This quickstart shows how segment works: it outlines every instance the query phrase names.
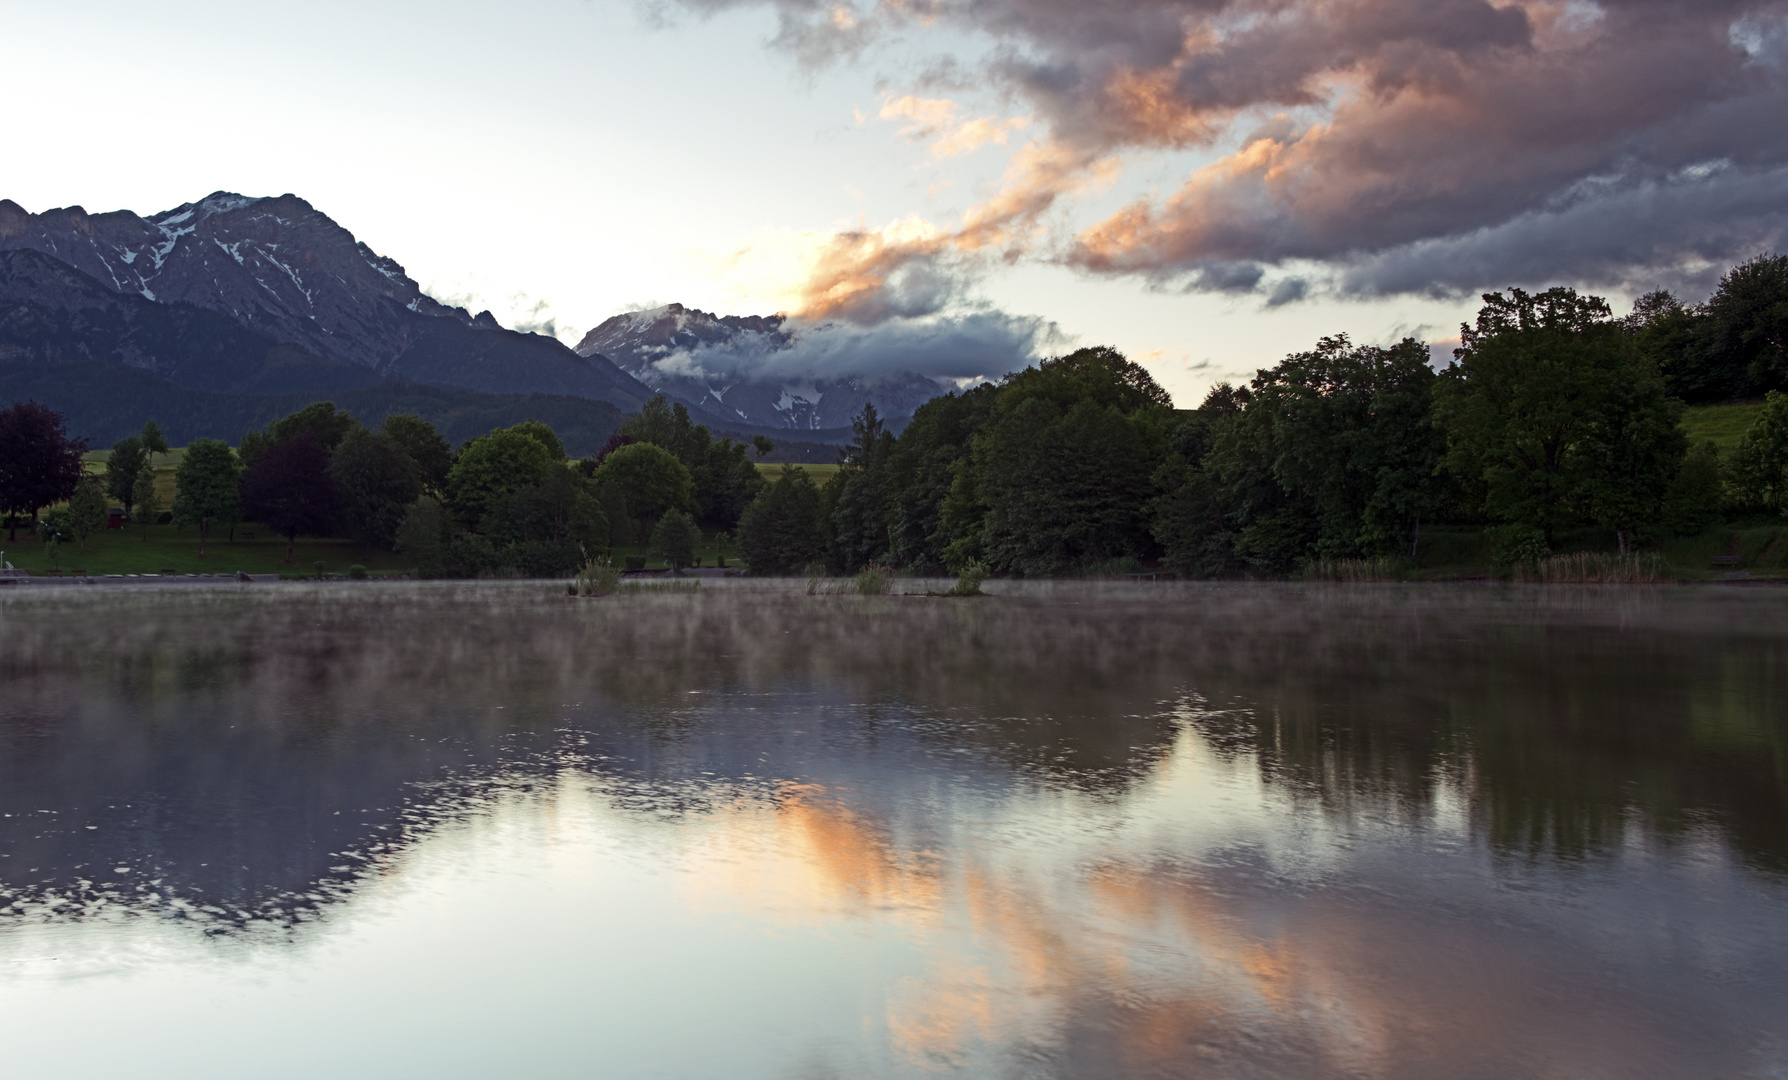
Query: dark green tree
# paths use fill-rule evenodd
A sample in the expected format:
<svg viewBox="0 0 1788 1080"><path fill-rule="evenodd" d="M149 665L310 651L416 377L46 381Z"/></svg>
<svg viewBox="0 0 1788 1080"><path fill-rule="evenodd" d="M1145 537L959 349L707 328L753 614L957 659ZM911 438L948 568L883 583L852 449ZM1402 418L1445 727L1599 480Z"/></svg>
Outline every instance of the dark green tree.
<svg viewBox="0 0 1788 1080"><path fill-rule="evenodd" d="M999 392L995 412L974 443L975 494L987 506L981 533L987 562L994 571L1030 575L1056 574L1117 559L1147 557L1155 548L1147 527L1152 475L1165 455L1165 429L1171 417L1170 398L1142 368L1111 349L1100 346L1044 362L1010 378Z"/></svg>
<svg viewBox="0 0 1788 1080"><path fill-rule="evenodd" d="M509 430L533 437L545 447L554 461L563 462L568 458L560 439L549 426L537 420L528 419L512 426Z"/></svg>
<svg viewBox="0 0 1788 1080"><path fill-rule="evenodd" d="M1750 396L1773 390L1788 390L1788 255L1758 256L1732 268L1722 279L1718 288L1702 309L1706 325L1700 359L1715 376L1722 398Z"/></svg>
<svg viewBox="0 0 1788 1080"><path fill-rule="evenodd" d="M146 422L138 438L144 450L148 456L148 463L150 467L154 467L154 455L170 453L170 448L156 422L152 419Z"/></svg>
<svg viewBox="0 0 1788 1080"><path fill-rule="evenodd" d="M220 524L227 525L240 519L242 506L240 491L241 472L233 451L227 444L219 440L200 438L188 445L175 475L176 496L172 507L175 525L196 525L200 541L199 556L205 557L205 546L212 526Z"/></svg>
<svg viewBox="0 0 1788 1080"><path fill-rule="evenodd" d="M511 428L495 431L470 441L461 448L448 479L450 504L461 520L474 524L481 522L487 515L502 511L511 497L522 488L538 483L556 463L551 451L537 438L526 432Z"/></svg>
<svg viewBox="0 0 1788 1080"><path fill-rule="evenodd" d="M1731 459L1730 470L1737 500L1746 507L1774 511L1788 510L1788 393L1772 390L1766 397L1764 408L1744 434Z"/></svg>
<svg viewBox="0 0 1788 1080"><path fill-rule="evenodd" d="M154 471L146 466L138 472L133 491L134 504L133 509L134 520L143 527L143 539L147 540L147 528L158 518L161 508L161 501Z"/></svg>
<svg viewBox="0 0 1788 1080"><path fill-rule="evenodd" d="M450 445L432 423L413 414L395 413L386 416L378 432L403 451L415 466L416 476L424 491L438 502L447 499L447 479L454 464Z"/></svg>
<svg viewBox="0 0 1788 1080"><path fill-rule="evenodd" d="M820 491L806 471L798 467L784 466L779 477L760 492L742 516L737 533L737 549L753 575L775 575L795 572L818 559L822 551Z"/></svg>
<svg viewBox="0 0 1788 1080"><path fill-rule="evenodd" d="M681 569L694 564L701 539L701 533L693 518L686 513L675 509L667 511L662 515L653 531L651 541L652 552L674 569Z"/></svg>
<svg viewBox="0 0 1788 1080"><path fill-rule="evenodd" d="M309 431L326 452L332 453L350 431L361 425L353 416L338 408L333 402L324 401L313 403L268 425L265 438L273 445L289 441L303 431Z"/></svg>
<svg viewBox="0 0 1788 1080"><path fill-rule="evenodd" d="M1689 449L1665 499L1664 520L1671 531L1679 535L1698 535L1720 519L1724 505L1724 471L1717 446L1711 442L1703 441Z"/></svg>
<svg viewBox="0 0 1788 1080"><path fill-rule="evenodd" d="M1468 486L1482 492L1482 507L1493 518L1540 531L1550 546L1558 530L1576 520L1626 521L1630 506L1661 492L1678 468L1681 452L1680 434L1659 419L1672 415L1662 382L1621 326L1610 319L1606 301L1558 286L1536 295L1518 289L1487 295L1475 325L1464 326L1457 362L1444 373L1436 389L1436 411L1448 438L1447 466ZM1607 487L1617 483L1628 490L1611 498ZM1662 483L1648 470L1662 470Z"/></svg>
<svg viewBox="0 0 1788 1080"><path fill-rule="evenodd" d="M438 577L446 573L452 524L450 515L440 501L425 494L409 507L399 527L396 539L396 549L413 561L418 574L423 577Z"/></svg>
<svg viewBox="0 0 1788 1080"><path fill-rule="evenodd" d="M825 501L830 527L829 567L836 573L855 573L867 565L886 561L889 557L890 478L888 465L896 440L885 429L872 403L867 403L852 421L853 442L843 450L840 470L828 481Z"/></svg>
<svg viewBox="0 0 1788 1080"><path fill-rule="evenodd" d="M148 456L138 436L130 436L115 443L107 461L105 492L121 504L129 515L134 506L137 475L148 467Z"/></svg>
<svg viewBox="0 0 1788 1080"><path fill-rule="evenodd" d="M888 462L889 507L888 512L889 559L894 563L921 572L937 573L950 564L945 552L960 535L945 523L945 507L959 473L958 465L967 465L973 440L991 415L1000 387L989 382L963 392L941 395L920 406L890 452ZM979 512L967 508L964 531L973 535L978 545L981 520Z"/></svg>
<svg viewBox="0 0 1788 1080"><path fill-rule="evenodd" d="M331 456L328 472L335 494L339 524L366 549L374 545L389 550L395 543L398 529L410 507L423 492L413 459L391 439L357 426L348 432Z"/></svg>
<svg viewBox="0 0 1788 1080"><path fill-rule="evenodd" d="M105 493L98 480L84 477L69 500L68 510L70 527L83 552L86 538L91 534L105 528L107 507Z"/></svg>
<svg viewBox="0 0 1788 1080"><path fill-rule="evenodd" d="M609 524L604 510L592 492L594 482L561 465L548 470L540 481L515 493L511 498L502 523L488 532L501 534L513 542L544 542L567 543L583 548L586 558L599 556L609 549Z"/></svg>
<svg viewBox="0 0 1788 1080"><path fill-rule="evenodd" d="M1435 475L1444 444L1432 421L1433 374L1425 345L1409 338L1390 348L1353 345L1345 335L1322 338L1313 351L1295 354L1253 379L1243 412L1221 432L1222 452L1211 468L1226 484L1241 551L1257 569L1280 573L1307 555L1335 558L1414 549L1422 516L1431 513L1441 493Z"/></svg>
<svg viewBox="0 0 1788 1080"><path fill-rule="evenodd" d="M1151 533L1162 547L1164 563L1181 575L1198 579L1230 576L1242 568L1237 556L1237 529L1229 514L1224 490L1207 464L1213 447L1221 440L1227 445L1227 428L1240 415L1249 399L1249 392L1221 382L1209 392L1199 408L1184 415L1168 439L1169 454L1153 478L1159 493L1152 505Z"/></svg>
<svg viewBox="0 0 1788 1080"><path fill-rule="evenodd" d="M688 510L693 496L694 485L689 470L669 450L653 443L642 441L611 451L592 477L598 485L613 484L624 501L628 512L636 524L639 547L643 553L652 523L664 512L672 509Z"/></svg>

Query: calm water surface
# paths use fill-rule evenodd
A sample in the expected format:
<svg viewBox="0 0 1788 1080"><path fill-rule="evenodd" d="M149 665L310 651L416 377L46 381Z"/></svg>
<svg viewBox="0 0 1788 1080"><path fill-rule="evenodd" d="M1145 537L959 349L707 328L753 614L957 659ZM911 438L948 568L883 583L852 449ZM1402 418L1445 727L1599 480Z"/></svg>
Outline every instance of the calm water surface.
<svg viewBox="0 0 1788 1080"><path fill-rule="evenodd" d="M0 1068L13 1077L1609 1077L1788 1077L1788 593L1762 590L1037 585L974 601L823 596L763 585L577 602L538 584L16 590L0 600Z"/></svg>

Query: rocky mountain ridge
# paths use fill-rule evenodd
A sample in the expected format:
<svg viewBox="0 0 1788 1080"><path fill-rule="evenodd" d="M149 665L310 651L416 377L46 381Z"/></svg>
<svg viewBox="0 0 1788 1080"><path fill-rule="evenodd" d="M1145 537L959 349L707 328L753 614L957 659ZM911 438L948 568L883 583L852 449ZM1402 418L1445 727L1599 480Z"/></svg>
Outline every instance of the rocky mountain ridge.
<svg viewBox="0 0 1788 1080"><path fill-rule="evenodd" d="M487 311L476 316L428 297L396 261L375 252L347 230L294 194L261 199L219 191L203 199L145 218L127 210L92 214L77 206L31 214L10 200L0 200L0 252L34 251L64 264L116 295L166 305L187 305L223 316L248 330L323 358L389 378L497 393L542 393L585 397L632 410L651 397L651 391L600 356L581 357L554 339L502 329ZM146 370L183 366L179 356L134 364Z"/></svg>
<svg viewBox="0 0 1788 1080"><path fill-rule="evenodd" d="M615 315L588 332L574 349L582 356L604 356L643 384L681 398L723 420L779 429L812 430L845 428L866 402L873 403L882 416L898 423L944 389L937 381L909 371L870 376L851 374L830 377L816 372L777 372L802 340L785 316L722 316L674 303Z"/></svg>

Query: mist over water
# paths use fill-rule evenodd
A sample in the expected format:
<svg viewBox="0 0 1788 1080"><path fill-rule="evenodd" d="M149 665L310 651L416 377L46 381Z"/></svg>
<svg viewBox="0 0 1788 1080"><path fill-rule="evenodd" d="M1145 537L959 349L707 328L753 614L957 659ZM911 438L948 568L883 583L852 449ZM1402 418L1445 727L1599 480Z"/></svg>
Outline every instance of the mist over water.
<svg viewBox="0 0 1788 1080"><path fill-rule="evenodd" d="M93 1076L1236 1077L1782 1076L1788 1063L1788 597L1771 590L994 583L981 600L806 595L798 585L723 582L697 592L574 600L541 583L290 586L180 590L24 589L0 596L0 1024L9 1075Z"/></svg>

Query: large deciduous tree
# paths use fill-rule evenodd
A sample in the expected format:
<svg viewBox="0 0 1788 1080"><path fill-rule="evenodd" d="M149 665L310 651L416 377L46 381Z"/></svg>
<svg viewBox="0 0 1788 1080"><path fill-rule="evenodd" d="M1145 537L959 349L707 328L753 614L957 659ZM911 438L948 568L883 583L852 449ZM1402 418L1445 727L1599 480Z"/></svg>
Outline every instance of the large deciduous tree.
<svg viewBox="0 0 1788 1080"><path fill-rule="evenodd" d="M418 481L427 494L439 502L447 498L447 480L453 464L450 444L437 430L433 424L417 415L399 413L387 415L378 432L403 451L414 464Z"/></svg>
<svg viewBox="0 0 1788 1080"><path fill-rule="evenodd" d="M1749 507L1788 512L1788 394L1772 390L1767 396L1762 410L1744 434L1731 460L1731 475L1739 502Z"/></svg>
<svg viewBox="0 0 1788 1080"><path fill-rule="evenodd" d="M178 525L196 525L200 540L199 555L204 558L206 542L213 525L237 522L241 516L240 471L233 450L224 442L211 439L197 439L188 446L176 471L176 495L173 505L174 522Z"/></svg>
<svg viewBox="0 0 1788 1080"><path fill-rule="evenodd" d="M779 477L760 492L743 514L737 532L738 551L754 575L790 574L816 560L821 554L821 493L805 470L785 465Z"/></svg>
<svg viewBox="0 0 1788 1080"><path fill-rule="evenodd" d="M335 491L339 522L361 545L363 551L373 545L390 550L409 507L423 491L415 463L393 440L358 427L348 432L331 457L328 472Z"/></svg>
<svg viewBox="0 0 1788 1080"><path fill-rule="evenodd" d="M139 436L129 436L115 444L107 460L105 488L107 494L121 503L128 516L134 508L137 477L140 472L149 467L148 455Z"/></svg>
<svg viewBox="0 0 1788 1080"><path fill-rule="evenodd" d="M557 464L552 450L533 434L518 427L498 430L470 441L460 451L448 479L450 504L462 520L475 525L483 521L487 515L501 512L510 498L522 488L538 483Z"/></svg>
<svg viewBox="0 0 1788 1080"><path fill-rule="evenodd" d="M1667 397L1662 380L1625 331L1611 320L1606 301L1558 286L1543 293L1486 294L1475 325L1464 326L1457 362L1443 373L1436 389L1436 410L1448 436L1448 466L1480 494L1484 511L1494 518L1540 531L1550 545L1558 530L1577 519L1596 520L1623 531L1639 520L1656 520L1683 453L1682 435L1675 427L1675 404Z"/></svg>
<svg viewBox="0 0 1788 1080"><path fill-rule="evenodd" d="M1152 474L1164 455L1171 398L1143 369L1112 349L1097 346L1044 362L1010 378L1000 392L994 415L974 442L976 494L985 507L981 536L987 562L995 571L1032 575L1056 574L1116 559L1145 557L1153 552L1147 512Z"/></svg>
<svg viewBox="0 0 1788 1080"><path fill-rule="evenodd" d="M107 512L105 493L98 480L84 477L69 500L69 521L72 532L84 551L86 537L105 527Z"/></svg>
<svg viewBox="0 0 1788 1080"><path fill-rule="evenodd" d="M261 523L288 540L285 562L292 563L297 535L324 536L335 528L336 504L334 486L329 473L330 455L313 431L303 429L289 439L266 447L245 473L241 485L244 508L250 519Z"/></svg>
<svg viewBox="0 0 1788 1080"><path fill-rule="evenodd" d="M34 401L24 401L0 411L0 512L13 518L10 539L17 540L17 518L22 516L34 521L39 510L69 497L83 477L82 457L87 441L68 437L63 416Z"/></svg>
<svg viewBox="0 0 1788 1080"><path fill-rule="evenodd" d="M627 514L636 522L638 542L642 553L653 522L668 509L688 510L694 493L694 483L689 471L669 450L650 442L639 442L611 451L592 478L597 485L613 484L625 503Z"/></svg>

